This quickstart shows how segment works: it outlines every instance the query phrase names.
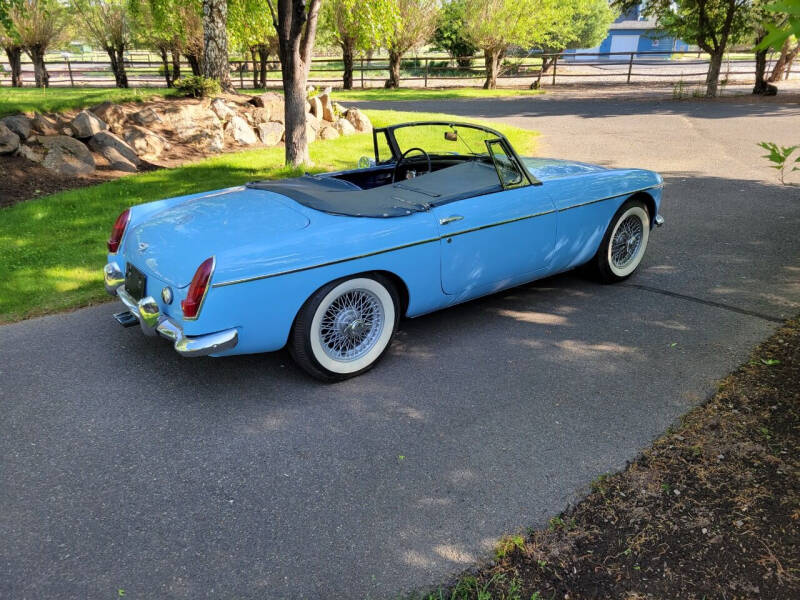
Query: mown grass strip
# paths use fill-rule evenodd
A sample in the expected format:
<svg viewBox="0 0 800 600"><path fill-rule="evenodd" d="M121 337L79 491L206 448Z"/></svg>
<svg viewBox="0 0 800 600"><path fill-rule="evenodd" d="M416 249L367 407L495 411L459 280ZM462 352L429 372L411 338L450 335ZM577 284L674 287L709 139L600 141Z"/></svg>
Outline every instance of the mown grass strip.
<svg viewBox="0 0 800 600"><path fill-rule="evenodd" d="M107 299L102 284L101 271L106 255L105 243L114 219L126 207L150 201L237 185L256 179L272 179L293 175L292 171L283 166L284 150L280 147L221 155L179 168L160 170L126 177L96 186L68 191L28 201L0 211L0 323L92 304ZM358 158L363 155L372 156L372 135L359 134L334 140L316 142L310 146L314 172L354 168ZM367 111L375 127L412 120L469 120L450 115L388 111ZM496 124L522 154L532 154L536 133Z"/></svg>
<svg viewBox="0 0 800 600"><path fill-rule="evenodd" d="M42 113L66 111L72 109L81 109L108 101L119 103L128 102L138 102L147 100L154 96L169 96L175 94L174 90L163 88L133 88L129 89L107 88L27 88L15 89L2 87L0 91L0 117L23 112L38 112Z"/></svg>

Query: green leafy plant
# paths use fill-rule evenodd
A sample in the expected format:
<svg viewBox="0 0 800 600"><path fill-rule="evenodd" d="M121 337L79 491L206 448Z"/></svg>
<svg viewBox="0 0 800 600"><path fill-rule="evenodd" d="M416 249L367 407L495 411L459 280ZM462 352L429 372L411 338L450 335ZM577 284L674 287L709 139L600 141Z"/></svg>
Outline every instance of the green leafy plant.
<svg viewBox="0 0 800 600"><path fill-rule="evenodd" d="M779 146L771 142L760 142L758 145L768 152L764 157L772 163L771 168L778 170L778 178L781 184L785 186L785 180L786 170L792 162L800 164L800 155L797 156L794 161L789 160L794 151L800 148L800 144L788 147ZM800 167L794 166L789 172L800 171Z"/></svg>
<svg viewBox="0 0 800 600"><path fill-rule="evenodd" d="M202 98L219 94L221 90L219 83L214 79L203 76L196 76L192 75L178 80L174 82L174 87L183 95L196 98Z"/></svg>
<svg viewBox="0 0 800 600"><path fill-rule="evenodd" d="M498 543L495 549L495 554L497 559L501 559L516 550L525 551L525 543L524 538L520 535L509 535L501 539Z"/></svg>

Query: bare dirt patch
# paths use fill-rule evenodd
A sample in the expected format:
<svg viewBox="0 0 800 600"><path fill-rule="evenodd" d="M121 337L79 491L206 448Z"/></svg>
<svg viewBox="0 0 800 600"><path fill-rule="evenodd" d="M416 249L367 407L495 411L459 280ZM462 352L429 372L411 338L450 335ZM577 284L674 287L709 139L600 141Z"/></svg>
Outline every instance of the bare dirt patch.
<svg viewBox="0 0 800 600"><path fill-rule="evenodd" d="M588 497L571 510L551 520L550 528L507 539L500 545L502 557L494 563L464 577L443 596L449 598L633 599L800 598L800 320L794 319L753 352L751 360L722 382L714 398L688 415L623 472L596 480Z"/></svg>

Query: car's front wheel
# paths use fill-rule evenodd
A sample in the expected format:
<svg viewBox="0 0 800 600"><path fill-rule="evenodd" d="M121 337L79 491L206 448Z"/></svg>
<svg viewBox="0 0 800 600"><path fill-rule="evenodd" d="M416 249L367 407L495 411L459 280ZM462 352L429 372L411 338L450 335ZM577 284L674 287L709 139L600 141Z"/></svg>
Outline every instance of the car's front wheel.
<svg viewBox="0 0 800 600"><path fill-rule="evenodd" d="M290 353L299 366L316 378L328 381L342 380L362 373L374 366L388 349L399 319L399 304L397 292L389 280L377 273L337 280L322 287L310 297L299 311L293 327L289 344Z"/></svg>
<svg viewBox="0 0 800 600"><path fill-rule="evenodd" d="M608 283L618 282L626 279L631 276L641 262L646 250L649 238L650 226L650 217L646 206L639 199L630 199L623 204L613 218L604 237L599 250L594 259L594 266L601 281Z"/></svg>

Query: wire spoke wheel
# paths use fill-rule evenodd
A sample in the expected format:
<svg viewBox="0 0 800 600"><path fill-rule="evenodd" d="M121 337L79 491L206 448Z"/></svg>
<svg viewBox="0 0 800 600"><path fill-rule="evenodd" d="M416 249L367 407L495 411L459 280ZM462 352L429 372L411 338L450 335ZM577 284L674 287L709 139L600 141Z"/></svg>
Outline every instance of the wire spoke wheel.
<svg viewBox="0 0 800 600"><path fill-rule="evenodd" d="M320 323L319 334L321 345L326 354L336 361L350 361L359 359L371 350L380 336L384 326L385 317L382 305L375 294L365 289L349 290L333 300L324 312Z"/></svg>
<svg viewBox="0 0 800 600"><path fill-rule="evenodd" d="M650 216L646 205L638 199L629 199L617 211L608 227L595 259L596 271L601 281L608 283L618 282L627 278L637 269L643 258L649 241L650 223Z"/></svg>
<svg viewBox="0 0 800 600"><path fill-rule="evenodd" d="M337 381L360 374L371 368L384 355L390 344L399 320L400 300L396 289L391 280L379 273L369 273L364 275L345 278L330 282L315 292L300 309L293 325L289 347L290 352L299 365L316 378L327 381Z"/></svg>
<svg viewBox="0 0 800 600"><path fill-rule="evenodd" d="M612 241L611 254L611 259L614 266L620 269L624 269L636 258L642 243L644 226L640 218L636 215L630 215L621 222Z"/></svg>

